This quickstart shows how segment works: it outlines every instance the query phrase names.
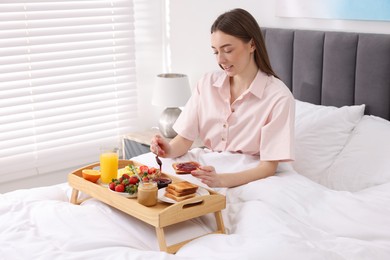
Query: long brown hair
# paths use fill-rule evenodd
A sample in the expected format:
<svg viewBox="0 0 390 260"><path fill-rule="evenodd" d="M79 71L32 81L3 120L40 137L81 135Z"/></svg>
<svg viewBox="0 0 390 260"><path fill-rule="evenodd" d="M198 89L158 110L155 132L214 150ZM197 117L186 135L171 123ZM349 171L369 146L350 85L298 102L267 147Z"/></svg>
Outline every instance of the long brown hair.
<svg viewBox="0 0 390 260"><path fill-rule="evenodd" d="M254 54L254 58L257 65L259 69L269 75L272 75L278 78L271 66L265 44L263 36L259 25L254 17L250 13L243 9L238 8L224 13L219 16L211 26L211 33L218 31L220 31L224 33L238 38L247 43L253 40L256 48Z"/></svg>

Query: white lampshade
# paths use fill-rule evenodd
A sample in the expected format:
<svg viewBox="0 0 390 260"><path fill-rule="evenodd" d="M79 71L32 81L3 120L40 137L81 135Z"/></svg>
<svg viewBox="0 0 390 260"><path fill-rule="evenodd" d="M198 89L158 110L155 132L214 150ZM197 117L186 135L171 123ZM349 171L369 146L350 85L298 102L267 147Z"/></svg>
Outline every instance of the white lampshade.
<svg viewBox="0 0 390 260"><path fill-rule="evenodd" d="M165 107L180 107L185 105L191 94L191 92L188 78L185 74L169 73L157 75L152 97L152 104L156 106Z"/></svg>
<svg viewBox="0 0 390 260"><path fill-rule="evenodd" d="M183 74L168 73L166 74L161 74L157 75L152 98L152 104L156 106L165 107L159 119L159 129L162 134L168 138L174 138L177 134L172 127L177 119L181 112L181 111L178 107L184 106L191 95L191 92L188 77Z"/></svg>

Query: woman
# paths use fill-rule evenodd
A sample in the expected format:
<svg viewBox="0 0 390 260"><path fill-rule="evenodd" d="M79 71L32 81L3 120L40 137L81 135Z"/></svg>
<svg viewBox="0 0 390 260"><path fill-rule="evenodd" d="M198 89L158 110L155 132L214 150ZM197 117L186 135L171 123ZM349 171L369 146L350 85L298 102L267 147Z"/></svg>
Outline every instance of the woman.
<svg viewBox="0 0 390 260"><path fill-rule="evenodd" d="M233 173L216 173L214 166L204 166L190 173L211 187L232 187L270 176L274 175L280 161L293 161L294 112L295 114L294 99L288 88L280 81L272 70L260 28L253 16L243 9L234 9L219 16L211 27L211 48L222 71L205 74L198 84L185 108L174 125L174 129L178 134L174 139L168 142L157 134L152 140L151 151L162 157L175 158L186 154L196 138L200 138L208 149L218 152L225 151L259 156L259 162L256 167Z"/></svg>

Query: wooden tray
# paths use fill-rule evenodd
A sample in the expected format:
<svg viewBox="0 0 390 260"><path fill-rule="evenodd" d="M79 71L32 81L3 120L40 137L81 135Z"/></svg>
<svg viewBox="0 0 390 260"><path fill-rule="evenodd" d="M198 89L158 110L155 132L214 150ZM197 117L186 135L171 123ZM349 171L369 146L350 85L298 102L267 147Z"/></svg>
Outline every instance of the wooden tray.
<svg viewBox="0 0 390 260"><path fill-rule="evenodd" d="M211 233L217 233L224 234L225 230L222 217L221 210L226 207L226 197L208 189L210 195L199 196L172 204L159 201L156 206L148 207L139 204L136 199L127 198L112 192L106 187L99 184L88 181L82 178L82 169L91 169L100 165L99 162L93 164L85 166L69 174L68 179L69 185L73 188L70 202L74 204L80 204L78 197L79 191L87 194L121 211L155 227L160 249L169 253L175 253L182 246L195 238L190 239L170 246L166 244L165 236L163 228L175 224L210 213L214 213L217 225L217 230ZM129 164L142 165L138 163L130 160L119 160L118 168L123 168ZM181 179L171 175L165 175L176 182Z"/></svg>

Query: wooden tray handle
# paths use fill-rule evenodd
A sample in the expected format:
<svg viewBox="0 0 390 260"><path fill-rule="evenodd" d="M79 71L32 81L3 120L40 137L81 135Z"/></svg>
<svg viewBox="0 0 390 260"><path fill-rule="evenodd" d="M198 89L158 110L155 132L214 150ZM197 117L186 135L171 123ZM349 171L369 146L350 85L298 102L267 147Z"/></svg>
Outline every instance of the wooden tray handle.
<svg viewBox="0 0 390 260"><path fill-rule="evenodd" d="M199 196L195 202L187 202L181 205L181 207L183 210L187 208L195 207L204 205L205 203L203 199L199 200Z"/></svg>

